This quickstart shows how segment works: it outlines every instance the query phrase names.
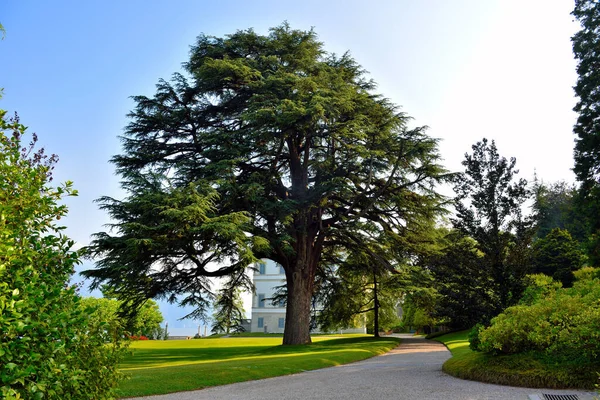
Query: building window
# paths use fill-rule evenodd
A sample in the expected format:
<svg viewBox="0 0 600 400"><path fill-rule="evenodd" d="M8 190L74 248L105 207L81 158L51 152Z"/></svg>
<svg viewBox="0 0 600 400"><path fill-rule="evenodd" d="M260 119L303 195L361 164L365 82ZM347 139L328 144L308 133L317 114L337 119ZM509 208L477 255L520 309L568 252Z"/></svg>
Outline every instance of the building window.
<svg viewBox="0 0 600 400"><path fill-rule="evenodd" d="M264 319L263 317L259 317L257 322L258 326L258 328L263 328L264 324Z"/></svg>
<svg viewBox="0 0 600 400"><path fill-rule="evenodd" d="M280 328L284 328L285 320L284 318L279 318L278 321L278 327Z"/></svg>
<svg viewBox="0 0 600 400"><path fill-rule="evenodd" d="M277 307L281 308L285 308L286 306L285 302L286 302L284 298L280 298L277 303Z"/></svg>
<svg viewBox="0 0 600 400"><path fill-rule="evenodd" d="M264 275L266 272L266 263L262 262L259 262L258 265L259 270L259 274Z"/></svg>
<svg viewBox="0 0 600 400"><path fill-rule="evenodd" d="M280 275L285 275L285 271L283 267L284 266L278 265L278 266L278 270Z"/></svg>
<svg viewBox="0 0 600 400"><path fill-rule="evenodd" d="M260 308L264 308L265 306L265 294L258 294L258 302L257 307Z"/></svg>

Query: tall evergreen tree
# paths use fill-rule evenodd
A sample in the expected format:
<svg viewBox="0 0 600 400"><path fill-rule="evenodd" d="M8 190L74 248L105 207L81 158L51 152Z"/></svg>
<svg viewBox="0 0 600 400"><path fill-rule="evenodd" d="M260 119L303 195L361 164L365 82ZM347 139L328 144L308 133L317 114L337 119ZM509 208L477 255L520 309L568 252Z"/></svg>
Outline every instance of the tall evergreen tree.
<svg viewBox="0 0 600 400"><path fill-rule="evenodd" d="M407 129L408 118L386 99L373 93L376 84L365 78L365 72L347 53L339 57L326 52L313 31L293 30L286 24L272 29L266 37L248 29L222 38L200 35L184 68L188 74L175 74L171 82L160 81L154 97L139 96L123 139L124 154L112 158L130 196L124 201L103 198L100 203L112 216L121 235L98 234L90 250L101 259L97 270L88 271L88 276L122 287L123 292L148 296L192 292L193 302L201 306L207 286L204 279L207 275L222 276L237 272L258 258L269 258L284 267L287 284L287 306L283 344L309 344L310 311L316 273L324 249L335 245L341 248L362 246L360 231L379 231L391 238L400 236L405 222L439 208L434 186L446 173L438 163L437 141L427 136L423 128ZM153 193L179 191L192 185L214 195L212 203L190 221L175 209L140 198L153 198ZM211 257L222 265L217 269L206 268ZM121 213L135 204L140 214ZM191 211L195 200L186 199ZM154 187L139 189L154 181Z"/></svg>
<svg viewBox="0 0 600 400"><path fill-rule="evenodd" d="M574 240L568 231L559 228L555 228L543 238L535 242L533 248L534 252L533 263L535 273L543 273L562 283L564 287L571 287L575 278L573 272L582 267L585 260L578 242Z"/></svg>
<svg viewBox="0 0 600 400"><path fill-rule="evenodd" d="M443 241L443 246L440 252L432 256L429 261L429 266L434 278L433 286L439 294L433 315L454 329L467 329L482 321L489 321L497 311L496 306L499 300L489 264L484 261L484 256L475 240L457 231L452 231L447 234Z"/></svg>
<svg viewBox="0 0 600 400"><path fill-rule="evenodd" d="M497 312L517 301L523 287L523 279L529 268L528 248L532 235L532 221L522 216L522 205L531 196L525 179L516 180L515 157L508 160L500 155L494 142L489 143L484 139L472 146L473 153L465 155L463 164L466 168L464 174L456 181L455 190L457 194L456 206L456 217L453 221L454 227L464 235L475 239L478 249L484 255L481 259L483 269L489 273L493 283L492 291L497 295L498 300L495 304Z"/></svg>
<svg viewBox="0 0 600 400"><path fill-rule="evenodd" d="M574 56L578 62L577 67L578 80L574 88L576 96L580 98L573 110L579 114L573 131L577 135L574 153L575 163L574 171L580 184L580 196L583 205L582 209L588 218L589 234L588 252L592 263L600 263L600 196L600 3L596 0L576 0L572 15L581 23L581 29L572 38Z"/></svg>
<svg viewBox="0 0 600 400"><path fill-rule="evenodd" d="M574 9L572 13L581 25L581 29L572 38L574 55L578 62L577 68L578 78L577 83L574 89L579 100L574 109L579 115L573 131L577 136L575 150L575 173L586 191L598 184L600 177L600 94L599 90L600 74L600 3L596 0L576 0Z"/></svg>
<svg viewBox="0 0 600 400"><path fill-rule="evenodd" d="M556 228L567 230L579 241L585 241L587 236L586 222L585 218L581 215L579 204L579 198L576 186L562 181L548 184L535 180L533 187L534 203L533 208L536 225L536 238L544 238L551 231Z"/></svg>
<svg viewBox="0 0 600 400"><path fill-rule="evenodd" d="M241 295L243 291L249 292L253 292L253 287L248 281L244 272L240 270L240 273L230 276L226 279L215 300L213 307L215 311L213 314L213 322L212 333L218 333L223 332L226 334L244 332L243 322L245 317L245 313L243 305L243 301Z"/></svg>

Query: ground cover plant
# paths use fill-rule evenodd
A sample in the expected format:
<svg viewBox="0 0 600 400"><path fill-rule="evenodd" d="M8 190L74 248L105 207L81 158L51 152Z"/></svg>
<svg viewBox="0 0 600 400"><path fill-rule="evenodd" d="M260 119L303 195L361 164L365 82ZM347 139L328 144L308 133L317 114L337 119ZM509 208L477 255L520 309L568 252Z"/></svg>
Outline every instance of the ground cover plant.
<svg viewBox="0 0 600 400"><path fill-rule="evenodd" d="M385 353L399 344L399 339L391 337L377 339L360 335L346 335L342 336L314 336L312 345L281 346L282 337L249 337L190 340L184 341L150 341L136 342L131 345L134 353L122 363L122 370L131 377L120 386L121 396L128 397L168 393L202 388L238 382L291 374L299 372L338 365L360 360Z"/></svg>
<svg viewBox="0 0 600 400"><path fill-rule="evenodd" d="M555 359L542 353L531 352L507 355L495 355L474 351L469 346L469 329L441 336L434 339L446 345L452 354L452 358L446 361L443 366L443 371L458 378L505 385L538 388L564 389L562 388L593 389L596 375L589 365L572 362L559 362Z"/></svg>

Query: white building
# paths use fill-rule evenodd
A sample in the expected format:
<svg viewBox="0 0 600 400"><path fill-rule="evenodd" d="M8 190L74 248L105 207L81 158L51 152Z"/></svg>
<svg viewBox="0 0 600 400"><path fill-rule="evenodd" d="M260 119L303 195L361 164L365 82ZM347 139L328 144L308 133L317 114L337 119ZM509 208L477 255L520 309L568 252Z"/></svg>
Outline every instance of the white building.
<svg viewBox="0 0 600 400"><path fill-rule="evenodd" d="M257 271L254 271L253 279L255 290L252 303L251 324L251 332L280 333L284 333L286 309L284 303L273 304L272 299L278 286L286 285L284 268L270 260L264 260L256 265Z"/></svg>
<svg viewBox="0 0 600 400"><path fill-rule="evenodd" d="M270 260L264 260L256 265L257 270L253 273L253 279L255 290L252 301L251 322L250 332L283 333L285 325L286 309L283 301L276 304L272 300L278 287L286 284L285 273L282 266ZM339 333L366 333L366 327L346 329Z"/></svg>

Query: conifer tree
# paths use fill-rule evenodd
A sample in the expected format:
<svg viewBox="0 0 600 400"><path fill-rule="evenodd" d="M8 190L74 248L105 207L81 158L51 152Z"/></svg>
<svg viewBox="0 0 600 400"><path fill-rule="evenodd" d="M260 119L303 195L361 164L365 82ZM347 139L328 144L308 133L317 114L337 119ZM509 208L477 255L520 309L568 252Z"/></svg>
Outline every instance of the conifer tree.
<svg viewBox="0 0 600 400"><path fill-rule="evenodd" d="M426 135L425 128L408 128L409 118L388 100L374 93L375 85L348 53L340 56L327 53L313 31L294 30L285 24L271 29L267 36L248 29L222 38L201 35L192 49L184 73L175 74L170 82L160 80L154 97L134 96L136 105L123 138L123 154L112 158L130 196L124 200L101 198L101 205L115 221L116 234L99 233L89 251L100 259L97 269L86 273L99 283L105 281L135 298L162 296L175 300L177 294L186 293L184 302L202 311L209 291L207 277L233 275L260 258L270 259L284 267L288 295L283 344L309 344L310 311L316 273L324 250L336 245L341 249L366 246L360 233L377 231L400 244L406 222L441 209L434 186L445 178L445 170L440 166L436 140Z"/></svg>

